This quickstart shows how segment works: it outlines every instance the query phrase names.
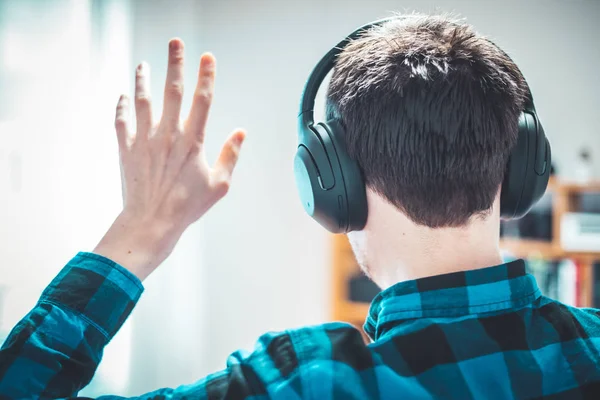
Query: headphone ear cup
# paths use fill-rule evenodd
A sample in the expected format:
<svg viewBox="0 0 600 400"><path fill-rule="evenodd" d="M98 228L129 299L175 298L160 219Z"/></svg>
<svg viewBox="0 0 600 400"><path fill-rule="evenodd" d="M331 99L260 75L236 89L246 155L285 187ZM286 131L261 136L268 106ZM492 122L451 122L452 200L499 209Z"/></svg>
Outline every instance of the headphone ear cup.
<svg viewBox="0 0 600 400"><path fill-rule="evenodd" d="M331 232L338 233L345 231L346 225L340 221L345 221L344 212L338 211L337 197L333 195L333 188L326 190L321 186L321 172L318 167L314 157L310 150L310 145L299 145L294 161L294 172L297 189L303 206L308 215L310 216Z"/></svg>
<svg viewBox="0 0 600 400"><path fill-rule="evenodd" d="M328 132L330 136L336 152L336 158L340 176L344 186L345 197L344 199L348 212L347 222L348 226L346 232L362 230L366 224L368 213L368 207L366 195L366 186L362 172L357 162L350 157L345 141L345 130L339 120L334 119L328 121L326 125L321 124Z"/></svg>
<svg viewBox="0 0 600 400"><path fill-rule="evenodd" d="M526 111L520 114L518 125L518 135L517 142L509 157L501 190L500 211L503 218L509 219L522 218L542 196L545 192L548 184L551 166L551 154L550 145L535 112Z"/></svg>
<svg viewBox="0 0 600 400"><path fill-rule="evenodd" d="M294 172L298 191L305 211L320 224L332 233L346 233L353 230L359 230L363 228L366 222L367 208L366 203L366 191L360 170L356 162L352 161L348 155L343 142L343 129L337 121L331 121L327 123L320 123L303 132L294 163Z"/></svg>

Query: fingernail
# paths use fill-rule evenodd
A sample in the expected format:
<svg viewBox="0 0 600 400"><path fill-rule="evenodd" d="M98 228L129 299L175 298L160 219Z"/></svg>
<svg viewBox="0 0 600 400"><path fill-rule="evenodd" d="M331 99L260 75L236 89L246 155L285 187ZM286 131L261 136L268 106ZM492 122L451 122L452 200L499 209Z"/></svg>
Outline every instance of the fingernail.
<svg viewBox="0 0 600 400"><path fill-rule="evenodd" d="M213 66L214 64L214 56L210 53L206 53L202 55L201 60L201 66L204 68L208 68Z"/></svg>
<svg viewBox="0 0 600 400"><path fill-rule="evenodd" d="M141 63L137 66L137 71L139 72L143 72L145 69L145 65L144 65L145 63L143 62Z"/></svg>
<svg viewBox="0 0 600 400"><path fill-rule="evenodd" d="M170 41L169 45L170 49L176 51L176 50L180 50L182 47L182 43L180 39L174 39Z"/></svg>
<svg viewBox="0 0 600 400"><path fill-rule="evenodd" d="M244 133L238 134L236 137L236 143L237 145L241 145L245 138L245 131Z"/></svg>

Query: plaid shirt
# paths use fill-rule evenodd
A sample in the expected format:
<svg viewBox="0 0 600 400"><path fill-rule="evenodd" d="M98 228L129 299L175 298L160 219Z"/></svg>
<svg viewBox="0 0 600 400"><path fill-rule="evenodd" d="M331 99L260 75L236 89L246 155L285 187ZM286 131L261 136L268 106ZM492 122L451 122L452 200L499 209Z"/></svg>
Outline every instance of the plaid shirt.
<svg viewBox="0 0 600 400"><path fill-rule="evenodd" d="M335 323L264 335L251 354L234 353L228 361L227 368L196 383L174 389L161 389L138 398L147 399L342 399L427 399L436 398L481 399L543 398L562 399L600 398L600 330L598 310L572 308L542 296L532 276L526 273L524 261L516 261L505 265L400 283L382 292L373 302L364 328L374 342L366 346L359 332L348 324ZM13 330L0 352L0 399L63 398L76 395L91 379L101 358L102 351L132 310L142 291L141 283L125 269L100 256L81 252L64 268L43 293L37 305ZM106 396L102 399L117 399L117 396Z"/></svg>

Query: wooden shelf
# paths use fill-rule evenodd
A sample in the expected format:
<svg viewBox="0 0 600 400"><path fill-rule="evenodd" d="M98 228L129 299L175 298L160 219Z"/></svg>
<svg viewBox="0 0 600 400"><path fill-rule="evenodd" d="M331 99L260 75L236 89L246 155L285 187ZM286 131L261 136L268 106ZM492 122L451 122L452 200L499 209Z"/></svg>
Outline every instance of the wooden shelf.
<svg viewBox="0 0 600 400"><path fill-rule="evenodd" d="M502 250L506 250L513 254L515 257L522 258L538 257L545 258L555 258L561 256L562 251L554 246L552 242L513 238L502 238L500 241L500 247Z"/></svg>
<svg viewBox="0 0 600 400"><path fill-rule="evenodd" d="M549 180L546 192L552 192L556 190L558 186L558 182L556 178L553 176L552 175L549 179Z"/></svg>
<svg viewBox="0 0 600 400"><path fill-rule="evenodd" d="M586 261L593 262L597 260L600 261L600 252L567 251L556 245L552 242L526 239L510 238L502 238L500 241L500 248L509 252L516 257L521 258L565 259L570 258Z"/></svg>
<svg viewBox="0 0 600 400"><path fill-rule="evenodd" d="M578 183L576 182L562 181L557 187L559 190L573 194L583 193L587 193L600 192L600 181L595 181L585 184Z"/></svg>
<svg viewBox="0 0 600 400"><path fill-rule="evenodd" d="M343 308L341 310L342 316L341 314L342 319L351 323L358 324L362 325L365 321L369 311L370 304L366 303L354 302L347 301L339 305Z"/></svg>

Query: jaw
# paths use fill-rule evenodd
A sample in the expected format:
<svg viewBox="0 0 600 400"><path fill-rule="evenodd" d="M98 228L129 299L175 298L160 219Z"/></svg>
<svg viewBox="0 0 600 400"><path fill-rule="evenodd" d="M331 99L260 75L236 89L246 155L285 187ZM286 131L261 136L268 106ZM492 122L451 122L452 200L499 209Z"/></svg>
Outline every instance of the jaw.
<svg viewBox="0 0 600 400"><path fill-rule="evenodd" d="M356 260L360 268L366 276L373 280L372 272L369 266L367 250L367 235L364 229L363 231L357 231L349 232L347 236Z"/></svg>

